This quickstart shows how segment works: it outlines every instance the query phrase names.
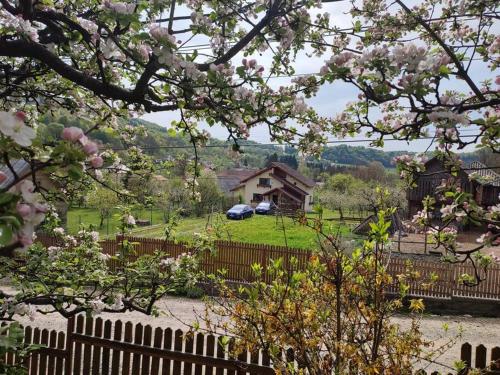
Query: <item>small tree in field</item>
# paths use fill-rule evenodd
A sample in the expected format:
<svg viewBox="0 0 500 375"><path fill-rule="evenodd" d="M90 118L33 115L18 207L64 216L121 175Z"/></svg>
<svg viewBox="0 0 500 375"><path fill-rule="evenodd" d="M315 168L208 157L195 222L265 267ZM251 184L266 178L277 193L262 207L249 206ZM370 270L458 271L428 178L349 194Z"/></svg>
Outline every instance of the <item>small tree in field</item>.
<svg viewBox="0 0 500 375"><path fill-rule="evenodd" d="M203 171L200 176L199 183L197 188L200 194L199 200L194 204L194 210L196 215L200 216L204 214L213 212L217 212L221 210L224 198L223 194L220 190L215 173L208 171Z"/></svg>
<svg viewBox="0 0 500 375"><path fill-rule="evenodd" d="M120 203L119 198L115 192L111 190L102 187L98 187L93 191L88 194L86 199L88 207L92 208L98 211L99 217L100 219L99 228L103 227L105 219L109 219L112 215L114 210Z"/></svg>

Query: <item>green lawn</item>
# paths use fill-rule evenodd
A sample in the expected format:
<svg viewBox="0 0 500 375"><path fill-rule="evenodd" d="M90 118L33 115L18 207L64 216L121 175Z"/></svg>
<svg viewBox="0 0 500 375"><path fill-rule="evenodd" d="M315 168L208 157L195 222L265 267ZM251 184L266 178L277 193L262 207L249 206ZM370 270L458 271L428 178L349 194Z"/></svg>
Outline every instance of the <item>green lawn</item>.
<svg viewBox="0 0 500 375"><path fill-rule="evenodd" d="M283 218L283 224L279 218L278 222L274 216L265 216L255 215L251 218L243 220L225 220L225 227L222 233L224 239L241 242L252 243L263 243L271 245L283 246L287 245L293 248L305 248L310 249L316 246L317 240L316 234L313 230L295 223L289 218ZM202 218L190 218L182 220L176 230L177 237L181 240L189 240L194 232L202 232L205 228L207 224L207 217ZM140 237L162 237L164 232L164 225L157 225L152 227L139 228L133 229L133 234ZM339 230L343 235L348 235L350 231L349 226L335 223L327 223L335 234ZM284 225L285 231L282 230Z"/></svg>
<svg viewBox="0 0 500 375"><path fill-rule="evenodd" d="M305 248L309 249L316 247L317 237L313 230L295 223L291 218L283 217L283 224L280 217L277 221L276 216L267 216L255 215L251 218L243 220L226 220L224 215L215 215L211 217L207 216L198 218L181 218L176 229L176 237L180 240L190 240L194 232L204 232L208 221L224 223L222 232L224 239L241 242L254 243L263 243L271 245L283 246L287 245L293 248ZM99 219L97 211L90 209L71 209L68 215L69 232L74 233L78 230L80 222L86 225L92 224L101 233L102 237L111 236L118 232L119 219L114 214L109 220L109 225L106 219L103 228L98 229ZM164 237L164 227L162 213L158 211L153 211L153 225L146 227L135 227L129 234L139 237L160 238ZM332 232L337 233L337 231L344 235L349 235L350 231L349 225L341 224L337 221L326 222ZM135 211L133 215L137 218L150 220L150 210ZM323 217L339 217L332 212L325 212ZM315 214L309 214L310 218Z"/></svg>
<svg viewBox="0 0 500 375"><path fill-rule="evenodd" d="M119 231L118 228L120 224L119 214L117 210L109 219L105 219L103 227L99 229L100 219L99 214L97 210L88 208L73 208L68 211L67 220L67 228L68 232L73 234L78 232L81 224L87 226L92 225L96 231L97 229L102 236L112 236ZM150 210L143 209L141 210L134 210L133 214L136 219L151 220L151 214ZM152 215L152 221L153 225L163 223L163 213L159 210L153 210Z"/></svg>

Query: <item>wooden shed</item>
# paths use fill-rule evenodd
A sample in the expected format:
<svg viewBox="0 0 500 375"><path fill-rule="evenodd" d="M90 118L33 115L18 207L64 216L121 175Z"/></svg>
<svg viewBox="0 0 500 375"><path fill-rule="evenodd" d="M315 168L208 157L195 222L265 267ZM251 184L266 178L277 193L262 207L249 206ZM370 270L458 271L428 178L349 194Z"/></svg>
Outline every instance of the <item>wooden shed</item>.
<svg viewBox="0 0 500 375"><path fill-rule="evenodd" d="M499 203L500 185L500 175L480 162L474 161L468 166L464 167L459 171L457 176L453 176L449 173L441 160L437 158L432 158L425 164L426 170L420 175L416 176L416 186L407 191L408 207L408 218L412 218L419 211L423 209L422 201L427 196L435 196L437 187L441 184L443 179L447 180L453 178L460 184L462 190L473 195L475 201L480 205L485 208ZM473 174L477 174L476 179L471 178Z"/></svg>

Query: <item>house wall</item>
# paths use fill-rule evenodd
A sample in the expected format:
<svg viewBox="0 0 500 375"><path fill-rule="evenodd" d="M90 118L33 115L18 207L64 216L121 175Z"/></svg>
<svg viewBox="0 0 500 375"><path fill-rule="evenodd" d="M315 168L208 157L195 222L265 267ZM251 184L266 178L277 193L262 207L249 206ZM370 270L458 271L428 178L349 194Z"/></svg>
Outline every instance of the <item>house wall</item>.
<svg viewBox="0 0 500 375"><path fill-rule="evenodd" d="M233 196L237 198L237 197L241 196L244 203L254 207L258 204L252 202L253 194L263 194L271 189L284 187L282 183L272 176L273 172L272 170L268 170L252 178L244 183L245 185L236 190L233 191ZM313 188L308 187L301 182L289 175L287 175L285 179L299 188L305 191L309 194L305 199L305 211L312 211L313 204L312 199ZM271 182L271 187L267 187L257 186L260 178L270 178Z"/></svg>
<svg viewBox="0 0 500 375"><path fill-rule="evenodd" d="M286 180L309 194L309 195L305 197L305 205L304 210L307 212L312 211L313 205L313 188L309 187L305 185L300 181L294 178L293 176L287 175Z"/></svg>
<svg viewBox="0 0 500 375"><path fill-rule="evenodd" d="M234 191L234 196L236 197L241 196L243 199L243 203L251 205L254 207L258 204L253 202L252 204L253 194L263 194L271 189L278 188L284 185L271 176L272 171L267 171L252 178L244 183L245 185L239 189ZM257 186L260 178L271 178L271 187Z"/></svg>

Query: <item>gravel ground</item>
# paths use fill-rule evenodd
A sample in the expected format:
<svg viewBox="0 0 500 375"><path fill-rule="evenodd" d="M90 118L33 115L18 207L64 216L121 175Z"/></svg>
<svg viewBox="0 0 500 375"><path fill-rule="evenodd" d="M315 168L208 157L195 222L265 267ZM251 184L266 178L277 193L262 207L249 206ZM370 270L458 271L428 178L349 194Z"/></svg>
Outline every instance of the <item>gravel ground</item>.
<svg viewBox="0 0 500 375"><path fill-rule="evenodd" d="M464 331L460 340L449 350L438 359L440 363L451 365L460 358L460 347L463 342L470 342L473 346L483 344L489 349L495 346L500 346L500 318L481 318L466 316L444 316L430 315L424 317L421 327L424 337L434 342L435 347L438 347L446 342L448 338L456 336L461 326ZM185 328L185 323L189 324L194 321L196 314L202 314L204 310L204 305L202 301L184 298L168 297L159 301L158 307L164 311L159 317L151 317L135 312L130 312L125 315L104 313L99 316L104 319L128 321L135 323L149 324L153 327L170 327L174 329ZM65 319L56 314L43 315L39 313L33 322L21 317L20 321L24 324L50 329L65 330L66 326ZM398 323L403 329L407 328L411 321L406 315L400 315L393 318L394 322ZM443 324L447 324L449 327L448 334L443 331ZM442 369L433 365L427 370L437 370Z"/></svg>

